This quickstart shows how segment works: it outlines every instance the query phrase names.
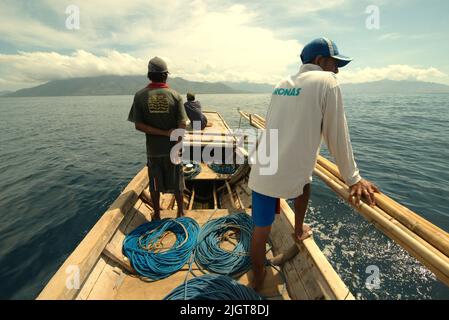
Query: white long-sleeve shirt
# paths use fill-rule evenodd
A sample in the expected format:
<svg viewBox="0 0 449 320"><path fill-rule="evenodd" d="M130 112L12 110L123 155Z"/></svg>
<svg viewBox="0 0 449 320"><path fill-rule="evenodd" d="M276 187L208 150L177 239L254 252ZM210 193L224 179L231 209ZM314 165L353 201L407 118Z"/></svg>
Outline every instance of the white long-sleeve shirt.
<svg viewBox="0 0 449 320"><path fill-rule="evenodd" d="M354 159L340 88L334 73L323 71L318 65L306 64L301 66L299 73L282 81L274 90L266 118L266 129L278 129L278 144L277 171L273 174L262 174L264 165L257 161L252 166L249 181L249 187L256 192L273 197L289 199L297 197L302 194L304 186L312 181L312 175L319 153L323 137L331 154L335 159L343 178L348 185L352 185L361 180L357 166Z"/></svg>

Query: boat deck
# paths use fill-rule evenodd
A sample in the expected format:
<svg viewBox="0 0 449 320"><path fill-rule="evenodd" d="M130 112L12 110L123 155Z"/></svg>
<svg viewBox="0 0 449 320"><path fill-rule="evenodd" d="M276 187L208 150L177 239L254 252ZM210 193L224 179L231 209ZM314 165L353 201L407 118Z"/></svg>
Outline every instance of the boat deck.
<svg viewBox="0 0 449 320"><path fill-rule="evenodd" d="M231 174L222 174L214 172L213 170L209 168L207 164L203 163L200 164L201 168L201 172L191 180L227 180L233 175Z"/></svg>
<svg viewBox="0 0 449 320"><path fill-rule="evenodd" d="M179 271L169 277L153 282L146 282L135 274L123 270L129 269L129 264L121 252L122 243L125 236L135 228L151 219L152 209L139 199L131 212L132 218L122 224L108 245L108 255L103 254L76 299L91 299L153 299L158 300L163 298L176 287L183 283L190 269L187 264ZM267 267L267 276L264 287L259 293L271 299L290 299L282 276L275 268ZM231 212L226 209L211 209L207 210L196 210L186 211L186 216L195 219L201 226L209 220L227 215ZM251 271L237 278L240 283L248 286L251 276ZM160 212L162 218L173 218L177 215L175 210L164 210ZM169 195L164 195L162 202L162 208L170 205L171 200ZM202 274L197 265L193 263L192 272L196 275ZM233 244L227 243L229 250ZM271 251L267 255L268 259L272 255ZM194 276L189 275L189 280Z"/></svg>
<svg viewBox="0 0 449 320"><path fill-rule="evenodd" d="M202 113L204 113L208 119L208 124L212 125L205 128L203 130L193 130L189 125L184 136L184 144L188 146L197 147L203 147L208 146L209 149L214 147L221 148L230 148L235 147L237 139L233 134L231 129L224 120L219 113L207 111Z"/></svg>

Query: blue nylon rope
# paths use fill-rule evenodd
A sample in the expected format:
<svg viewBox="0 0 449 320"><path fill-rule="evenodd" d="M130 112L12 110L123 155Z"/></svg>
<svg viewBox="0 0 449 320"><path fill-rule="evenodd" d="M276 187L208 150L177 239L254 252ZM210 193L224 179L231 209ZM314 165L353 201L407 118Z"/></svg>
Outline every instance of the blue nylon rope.
<svg viewBox="0 0 449 320"><path fill-rule="evenodd" d="M219 174L234 174L237 168L235 164L221 164L211 163L207 165L210 169Z"/></svg>
<svg viewBox="0 0 449 320"><path fill-rule="evenodd" d="M201 267L211 272L226 275L234 275L248 271L251 266L251 260L249 254L252 232L254 226L251 217L245 213L236 213L230 215L209 221L203 226L198 237L197 246L195 252L195 261ZM225 250L220 247L224 235L229 231L234 231L240 228L240 234L237 243L232 251Z"/></svg>
<svg viewBox="0 0 449 320"><path fill-rule="evenodd" d="M177 287L164 298L164 300L262 300L262 297L260 296L251 288L244 286L228 276L213 274L208 274L194 278Z"/></svg>
<svg viewBox="0 0 449 320"><path fill-rule="evenodd" d="M127 235L123 243L123 252L129 259L134 269L141 275L153 281L165 278L178 271L188 262L195 247L199 231L199 225L194 219L185 217L174 219L168 219L158 220L143 224ZM158 242L168 231L173 232L176 236L176 241L172 247L166 251L156 252Z"/></svg>
<svg viewBox="0 0 449 320"><path fill-rule="evenodd" d="M201 171L201 167L199 162L195 161L185 161L185 160L181 163L183 163L183 171L187 164L191 164L193 165L193 169L189 172L184 171L184 176L186 180L190 180L197 176Z"/></svg>

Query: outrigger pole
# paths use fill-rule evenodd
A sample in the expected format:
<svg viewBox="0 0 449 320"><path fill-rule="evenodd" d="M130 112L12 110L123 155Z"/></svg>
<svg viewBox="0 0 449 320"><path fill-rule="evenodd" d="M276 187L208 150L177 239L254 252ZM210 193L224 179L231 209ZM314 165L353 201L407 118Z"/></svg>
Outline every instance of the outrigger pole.
<svg viewBox="0 0 449 320"><path fill-rule="evenodd" d="M319 155L314 173L328 185L331 189L352 206L367 220L388 237L397 243L434 273L440 281L449 286L449 234L414 212L382 193L375 193L376 206L372 207L362 201L359 206L353 204L349 202L349 188L345 183L340 174L338 168L334 163ZM250 114L245 112L239 111L240 115L249 121L252 126L259 129L265 128L265 119L257 114Z"/></svg>

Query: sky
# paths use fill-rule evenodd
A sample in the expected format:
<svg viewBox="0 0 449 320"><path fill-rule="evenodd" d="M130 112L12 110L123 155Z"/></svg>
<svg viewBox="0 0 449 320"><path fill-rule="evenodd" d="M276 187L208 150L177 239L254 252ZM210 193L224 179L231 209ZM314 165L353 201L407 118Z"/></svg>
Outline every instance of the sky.
<svg viewBox="0 0 449 320"><path fill-rule="evenodd" d="M172 76L195 81L243 81L274 84L285 77L296 73L301 65L300 54L303 46L313 39L324 36L335 41L341 53L354 58L349 65L341 69L338 78L341 83L375 81L384 79L399 80L416 80L449 84L449 18L449 1L445 0L317 0L248 1L188 0L28 0L1 0L0 8L0 91L31 87L56 79L105 75L146 75L148 59L158 55L166 60Z"/></svg>

